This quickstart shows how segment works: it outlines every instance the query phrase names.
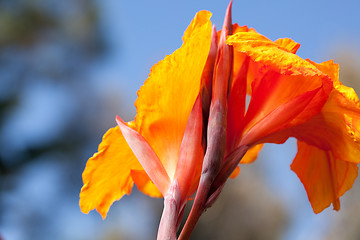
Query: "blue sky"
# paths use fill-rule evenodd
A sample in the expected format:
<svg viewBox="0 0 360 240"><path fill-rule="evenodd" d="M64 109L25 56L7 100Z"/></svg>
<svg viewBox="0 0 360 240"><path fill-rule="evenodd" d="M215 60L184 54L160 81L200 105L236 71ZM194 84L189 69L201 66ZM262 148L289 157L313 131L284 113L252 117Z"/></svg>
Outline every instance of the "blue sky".
<svg viewBox="0 0 360 240"><path fill-rule="evenodd" d="M108 40L113 48L113 56L122 59L120 71L126 82L131 81L131 85L140 85L146 78L151 66L166 55L171 53L181 45L181 36L195 14L199 10L208 10L213 13L212 22L220 29L228 1L124 1L106 0L101 2L100 6L104 14L103 22L104 34L108 35ZM282 37L289 37L302 44L299 52L300 56L320 62L331 58L329 51L340 42L355 45L359 51L360 31L360 1L344 1L340 4L336 1L267 1L263 0L247 1L235 1L233 5L233 22L255 28L259 32L273 40Z"/></svg>

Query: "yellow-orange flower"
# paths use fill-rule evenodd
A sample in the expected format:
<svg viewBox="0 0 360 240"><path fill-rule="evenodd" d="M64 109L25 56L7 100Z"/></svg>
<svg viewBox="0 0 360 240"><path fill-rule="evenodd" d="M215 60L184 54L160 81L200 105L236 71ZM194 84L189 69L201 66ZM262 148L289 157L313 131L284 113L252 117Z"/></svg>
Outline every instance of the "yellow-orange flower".
<svg viewBox="0 0 360 240"><path fill-rule="evenodd" d="M234 34L228 37L227 43L233 47L233 70L229 85L227 113L227 132L225 157L222 169L219 175L221 183L226 179L230 169L241 160L242 163L250 163L256 159L257 154L260 150L262 145L257 145L266 137L282 130L301 124L319 112L326 101L332 89L331 78L309 62L294 54L300 45L289 39L280 39L274 42L265 37L254 30L245 26L241 27L234 25ZM252 95L250 102L246 110L246 94ZM251 151L247 149L253 147Z"/></svg>
<svg viewBox="0 0 360 240"><path fill-rule="evenodd" d="M243 86L251 85L251 99L246 114L238 115L238 121L232 121L235 127L230 127L237 129L233 138L240 145L253 145L268 135L286 128L305 122L312 116L321 110L329 95L332 88L332 83L330 77L321 71L309 62L300 58L292 52L294 43L291 41L282 41L274 42L255 32L241 32L229 37L227 42L234 47L235 53L246 56L242 64L244 70L240 70L241 75L238 81L244 81ZM229 107L236 108L235 104L229 103ZM237 81L235 81L232 88L236 87Z"/></svg>
<svg viewBox="0 0 360 240"><path fill-rule="evenodd" d="M211 12L201 11L195 17L185 32L182 46L172 54L167 56L152 68L149 77L138 92L138 98L136 102L137 114L134 121L125 124L119 117L117 120L120 127L111 128L104 136L97 153L89 159L83 173L83 179L84 185L81 190L80 197L80 209L85 213L95 209L105 218L111 204L126 194L130 193L134 182L143 193L157 198L165 195L172 181L176 179L179 183L183 201L195 191L200 174L202 158L201 137L201 130L197 124L199 119L201 124L201 108L200 101L195 104L199 94L203 69L209 52L210 46L211 25L210 20ZM192 171L184 171L185 166L192 163ZM182 141L187 146L193 145L193 148L183 147ZM139 144L139 149L135 149L134 143ZM148 158L136 159L142 156L147 156Z"/></svg>
<svg viewBox="0 0 360 240"><path fill-rule="evenodd" d="M351 188L358 174L358 169L357 165L360 161L360 146L359 142L360 138L359 132L360 128L360 109L359 100L354 90L341 84L339 80L339 66L330 61L319 64L309 61L309 62L325 73L333 80L334 87L321 111L306 122L297 126L290 128L268 137L264 141L280 143L284 142L287 137L296 137L298 140L298 152L290 168L298 175L306 190L311 204L316 213L320 212L332 203L335 210L340 210L340 203L339 199L345 192Z"/></svg>
<svg viewBox="0 0 360 240"><path fill-rule="evenodd" d="M196 191L201 173L200 199L195 215L195 224L202 212L218 195L228 177L235 177L239 172L238 163L252 163L265 142L283 143L290 137L298 138L298 152L291 166L305 187L311 204L317 214L332 203L336 210L340 209L340 198L352 185L357 176L360 150L360 103L355 91L339 83L338 66L331 61L319 64L301 58L295 54L300 45L289 38L272 41L250 28L231 24L231 6L230 2L222 31L211 33L210 12L202 11L197 14L185 32L182 47L154 66L148 79L138 92L138 98L135 103L137 114L134 121L126 123L117 117L118 127L112 128L105 134L97 152L88 161L83 174L84 185L80 194L80 208L85 213L95 209L105 218L111 204L126 194L130 193L134 183L144 193L153 197L165 196L174 182L178 183L181 194L181 205ZM203 149L206 145L207 151L202 170ZM246 95L252 96L247 107Z"/></svg>
<svg viewBox="0 0 360 240"><path fill-rule="evenodd" d="M282 143L290 137L298 138L298 152L290 168L295 171L304 185L314 212L318 213L333 203L334 209L339 210L340 206L339 197L349 190L357 176L360 148L359 143L359 122L360 112L359 101L354 90L343 85L339 82L338 66L331 61L320 64L315 63L309 60L303 60L295 54L300 45L289 39L280 39L274 42L255 32L248 32L244 31L229 37L227 42L234 46L235 57L241 60L234 63L234 69L238 69L236 74L243 75L234 80L232 89L236 96L229 95L229 112L234 115L228 121L228 130L231 141L227 143L231 150L245 146L257 146L261 148L258 144L269 142ZM251 97L247 112L244 106L237 104L239 94L244 100L245 86ZM251 163L254 159L243 158L240 163ZM236 107L242 113L236 115Z"/></svg>

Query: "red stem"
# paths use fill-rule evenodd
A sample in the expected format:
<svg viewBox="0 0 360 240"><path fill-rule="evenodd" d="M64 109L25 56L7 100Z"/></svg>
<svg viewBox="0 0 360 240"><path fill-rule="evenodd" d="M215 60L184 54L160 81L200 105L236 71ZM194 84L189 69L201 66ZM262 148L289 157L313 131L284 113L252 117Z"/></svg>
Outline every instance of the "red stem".
<svg viewBox="0 0 360 240"><path fill-rule="evenodd" d="M179 240L188 240L195 227L195 226L203 212L205 211L205 204L207 200L211 185L211 180L208 175L201 177L199 185L203 186L205 187L200 188L196 194L194 202L191 211L185 224L178 239Z"/></svg>
<svg viewBox="0 0 360 240"><path fill-rule="evenodd" d="M177 239L176 232L177 234L178 224L179 215L180 197L180 189L177 180L173 181L167 193L164 198L164 207L159 227L158 233L157 240L175 240Z"/></svg>

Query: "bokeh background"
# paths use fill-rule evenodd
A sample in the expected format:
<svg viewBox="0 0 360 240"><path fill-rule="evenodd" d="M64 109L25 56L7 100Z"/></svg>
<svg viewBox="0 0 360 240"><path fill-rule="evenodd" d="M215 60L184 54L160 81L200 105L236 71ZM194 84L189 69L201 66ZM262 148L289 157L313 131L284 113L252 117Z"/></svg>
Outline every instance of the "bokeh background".
<svg viewBox="0 0 360 240"><path fill-rule="evenodd" d="M87 215L81 213L78 205L79 193L82 184L81 175L87 159L95 152L106 130L115 125L114 117L118 113L124 120L131 120L135 115L136 92L146 79L152 65L181 46L181 35L197 11L204 9L213 12L212 22L220 29L228 1L201 0L168 1L162 0L144 1L104 0L0 0L0 240L53 239L85 240L110 239L155 239L158 223L162 208L162 200L150 198L141 194L134 188L133 193L113 204L105 221L94 211ZM243 167L238 178L229 182L217 203L203 215L191 239L238 239L247 240L278 239L290 240L315 239L360 239L360 182L356 181L353 188L342 199L342 209L339 213L329 209L318 215L313 213L302 185L289 166L296 152L295 140L290 140L282 145L266 145L260 154L258 161L251 165ZM251 27L273 40L282 37L290 37L303 45L298 52L301 57L320 62L332 59L341 64L341 80L360 92L360 0L334 1L330 0L278 1L257 0L251 1L234 0L233 11L233 21Z"/></svg>

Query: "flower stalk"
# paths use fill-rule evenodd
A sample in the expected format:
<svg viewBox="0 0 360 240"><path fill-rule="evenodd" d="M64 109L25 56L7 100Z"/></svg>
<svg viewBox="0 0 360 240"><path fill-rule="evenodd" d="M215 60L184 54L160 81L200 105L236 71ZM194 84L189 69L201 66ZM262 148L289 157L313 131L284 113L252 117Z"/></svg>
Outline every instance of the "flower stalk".
<svg viewBox="0 0 360 240"><path fill-rule="evenodd" d="M179 224L178 226L179 212L181 199L180 195L180 190L178 182L175 179L172 183L167 194L165 195L164 200L164 207L162 215L159 226L157 240L176 240L177 238L176 234L178 229Z"/></svg>
<svg viewBox="0 0 360 240"><path fill-rule="evenodd" d="M232 48L225 43L227 35L232 32L231 15L231 11L232 1L230 1L226 14L223 27L221 33L213 74L212 93L212 97L210 107L209 119L207 129L207 146L203 162L201 177L193 205L189 216L179 237L180 240L184 240L188 239L202 213L206 210L211 187L216 177L220 171L224 157L226 145L227 102L228 86L232 68Z"/></svg>

